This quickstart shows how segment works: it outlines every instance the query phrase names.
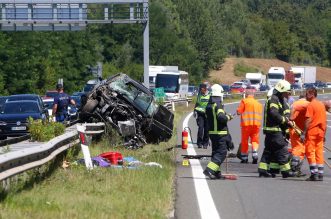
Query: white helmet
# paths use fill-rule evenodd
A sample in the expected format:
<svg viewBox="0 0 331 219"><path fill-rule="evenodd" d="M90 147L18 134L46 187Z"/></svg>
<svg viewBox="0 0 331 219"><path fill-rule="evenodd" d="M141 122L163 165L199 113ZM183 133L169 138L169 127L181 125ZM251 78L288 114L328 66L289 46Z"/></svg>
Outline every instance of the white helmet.
<svg viewBox="0 0 331 219"><path fill-rule="evenodd" d="M223 95L223 91L224 91L221 85L217 84L214 84L211 88L211 96L217 96L222 97Z"/></svg>
<svg viewBox="0 0 331 219"><path fill-rule="evenodd" d="M274 88L272 88L268 91L267 96L269 98L272 96Z"/></svg>
<svg viewBox="0 0 331 219"><path fill-rule="evenodd" d="M281 93L287 92L291 92L291 86L289 82L285 80L282 80L278 82L275 87L276 90Z"/></svg>

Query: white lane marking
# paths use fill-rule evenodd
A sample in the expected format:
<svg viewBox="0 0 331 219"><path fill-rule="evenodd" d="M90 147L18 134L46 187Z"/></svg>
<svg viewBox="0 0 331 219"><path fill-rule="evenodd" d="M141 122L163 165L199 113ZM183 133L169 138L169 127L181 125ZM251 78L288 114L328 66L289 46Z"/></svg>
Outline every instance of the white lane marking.
<svg viewBox="0 0 331 219"><path fill-rule="evenodd" d="M190 164L192 171L193 179L194 183L200 211L200 215L202 219L205 218L207 219L212 218L220 218L213 199L211 195L207 181L204 174L203 173L203 169L199 161L200 160L190 159ZM187 150L187 153L191 155L196 155L196 152L194 148L192 143L189 143ZM184 119L183 124L183 128L188 127L188 122L190 118L193 114L193 112L192 112ZM191 139L190 133L187 139Z"/></svg>

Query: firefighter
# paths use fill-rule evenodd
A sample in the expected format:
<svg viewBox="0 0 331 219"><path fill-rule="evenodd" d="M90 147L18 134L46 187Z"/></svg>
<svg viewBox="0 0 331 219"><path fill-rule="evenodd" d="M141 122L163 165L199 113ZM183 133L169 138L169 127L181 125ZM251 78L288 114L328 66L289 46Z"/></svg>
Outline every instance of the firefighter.
<svg viewBox="0 0 331 219"><path fill-rule="evenodd" d="M206 168L202 173L211 179L219 179L223 178L220 170L221 165L225 159L227 154L227 150L232 150L234 147L228 130L227 123L229 120L233 119L233 116L226 113L223 108L222 102L223 90L221 86L216 84L211 87L211 96L208 104L206 108L206 112L209 130L209 136L211 140L212 146L212 155L211 160L208 164Z"/></svg>
<svg viewBox="0 0 331 219"><path fill-rule="evenodd" d="M237 109L237 114L241 116L241 154L240 158L242 163L248 163L248 145L249 137L252 147L252 154L253 164L257 164L258 159L259 137L259 132L261 124L262 116L262 106L254 97L254 92L249 91L246 98L241 101Z"/></svg>
<svg viewBox="0 0 331 219"><path fill-rule="evenodd" d="M288 104L286 101L290 93L290 83L284 80L280 80L276 85L273 91L271 98L267 100L265 105L263 131L265 135L265 147L258 167L259 177L275 177L275 174L281 172L283 178L286 178L292 175L290 171L289 154L287 147L287 141L285 140L289 138L289 131L288 126L292 123L289 119L290 112Z"/></svg>
<svg viewBox="0 0 331 219"><path fill-rule="evenodd" d="M302 166L305 154L305 147L303 143L301 142L300 137L296 132L295 129L290 127L290 140L292 147L291 169L296 176L303 176L305 175L301 173L301 166ZM298 100L293 103L291 113L290 120L293 121L300 130L303 130L304 128L306 110L309 103L306 99L304 95L300 95Z"/></svg>
<svg viewBox="0 0 331 219"><path fill-rule="evenodd" d="M305 142L306 154L308 161L310 169L311 176L306 180L311 181L323 181L324 166L324 162L323 151L326 129L326 112L325 107L323 103L316 99L317 95L317 91L316 88L308 88L306 91L306 98L310 103L308 104L305 116L306 116L306 120L301 138L302 141Z"/></svg>
<svg viewBox="0 0 331 219"><path fill-rule="evenodd" d="M198 127L197 140L197 144L198 148L203 148L207 149L209 142L208 128L208 124L206 118L205 110L209 100L210 96L208 93L207 86L206 84L200 84L200 90L195 107L194 112L194 116L196 120Z"/></svg>

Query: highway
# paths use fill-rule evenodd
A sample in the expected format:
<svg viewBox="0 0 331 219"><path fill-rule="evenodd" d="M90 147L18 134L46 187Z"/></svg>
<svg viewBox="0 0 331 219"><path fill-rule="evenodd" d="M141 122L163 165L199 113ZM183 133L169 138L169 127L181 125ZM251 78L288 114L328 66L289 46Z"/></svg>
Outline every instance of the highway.
<svg viewBox="0 0 331 219"><path fill-rule="evenodd" d="M283 179L280 175L275 178L259 178L257 171L257 164L252 164L250 155L248 164L241 164L239 159L235 158L228 159L228 171L239 175L239 180L212 180L206 179L202 172L208 163L210 159L190 160L190 166L182 166L182 154L211 154L211 148L205 149L199 149L193 144L189 144L187 151L178 147L177 157L175 218L220 218L224 219L231 218L259 218L264 219L289 218L293 219L298 218L302 219L309 218L330 218L331 212L331 170L325 165L324 182L305 182L306 177ZM192 131L192 141L196 143L197 126L192 114L188 114L181 122L178 127L178 144L181 145L181 133L182 127L189 126ZM228 123L229 127L235 146L234 152L236 152L240 141L240 117L237 117ZM235 113L238 103L225 105L225 110L229 113ZM261 130L260 135L260 143L259 156L261 156L264 146L264 136ZM331 141L330 130L328 130L326 140L326 146L331 147ZM309 176L309 168L306 160L302 170ZM317 97L321 100L331 99L331 95L320 95ZM330 162L331 153L326 151L325 156L326 161ZM327 117L328 128L331 129L331 113ZM226 171L226 165L222 164L222 172Z"/></svg>

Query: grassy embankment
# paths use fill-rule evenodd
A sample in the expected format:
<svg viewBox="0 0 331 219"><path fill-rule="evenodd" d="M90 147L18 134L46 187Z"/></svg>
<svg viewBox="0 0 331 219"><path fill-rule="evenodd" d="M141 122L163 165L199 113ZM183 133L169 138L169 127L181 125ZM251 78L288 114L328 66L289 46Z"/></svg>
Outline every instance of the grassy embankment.
<svg viewBox="0 0 331 219"><path fill-rule="evenodd" d="M85 166L71 164L68 169L56 168L52 174L38 183L33 183L28 189L24 189L19 192L11 193L0 203L0 218L103 218L166 218L173 209L174 196L175 156L175 150L171 148L176 146L176 127L173 136L169 142L161 143L158 145L147 145L142 149L134 151L124 149L121 147L110 146L109 140L104 140L91 146L91 155L95 156L103 152L112 151L119 151L125 156L132 156L143 162L156 162L162 165L163 168L148 166L144 166L136 169L118 168L96 168L91 171L86 171ZM176 107L174 127L177 123L185 111L192 111L192 106L189 108L183 107ZM84 156L79 152L78 156L69 156L67 158L71 163Z"/></svg>

